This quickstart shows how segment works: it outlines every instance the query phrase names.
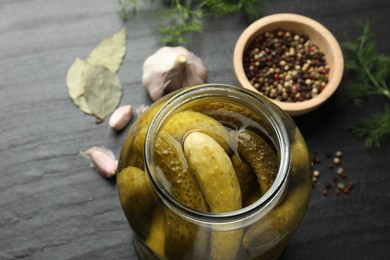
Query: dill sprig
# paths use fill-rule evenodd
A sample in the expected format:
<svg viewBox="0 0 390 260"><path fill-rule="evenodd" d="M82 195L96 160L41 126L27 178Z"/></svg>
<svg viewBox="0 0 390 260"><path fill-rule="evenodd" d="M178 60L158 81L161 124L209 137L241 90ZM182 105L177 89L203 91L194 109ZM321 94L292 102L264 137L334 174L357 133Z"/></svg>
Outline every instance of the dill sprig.
<svg viewBox="0 0 390 260"><path fill-rule="evenodd" d="M347 89L346 93L355 105L361 105L364 98L370 95L378 95L385 96L388 103L390 100L390 92L386 82L389 76L390 70L390 57L384 55L377 52L373 34L370 29L370 24L367 22L361 25L363 30L362 35L353 41L343 44L343 46L349 53L351 57L346 61L346 68L357 75L356 80ZM365 139L364 144L365 148L380 147L380 142L386 139L390 136L390 110L386 103L384 111L358 120L352 128L352 132L357 136Z"/></svg>
<svg viewBox="0 0 390 260"><path fill-rule="evenodd" d="M127 12L128 7L131 7L132 13L135 14L136 12L136 7L138 0L117 0L121 7L120 11L119 12L120 17L124 20L122 21L127 21L129 17L128 14L128 10Z"/></svg>
<svg viewBox="0 0 390 260"><path fill-rule="evenodd" d="M159 15L160 21L160 26L159 30L160 34L160 40L159 40L162 45L179 45L185 43L187 40L185 34L189 32L201 32L203 29L202 19L204 15L203 10L197 6L193 6L192 1L186 1L182 4L180 0L172 0L171 3L171 9L165 10L160 11Z"/></svg>
<svg viewBox="0 0 390 260"><path fill-rule="evenodd" d="M380 141L385 139L390 136L390 109L386 105L383 112L374 114L368 117L364 117L357 121L353 129L352 130L355 135L361 138L364 138L364 146L367 148L375 147L378 148L380 147Z"/></svg>
<svg viewBox="0 0 390 260"><path fill-rule="evenodd" d="M234 1L228 0L203 0L201 5L204 9L222 16L240 12L242 12L251 20L253 20L260 17L261 15L260 0L238 0Z"/></svg>
<svg viewBox="0 0 390 260"><path fill-rule="evenodd" d="M200 0L196 1L186 0L164 0L164 3L168 4L169 8L165 10L158 11L158 17L160 21L160 26L159 30L160 34L159 40L162 45L168 45L172 46L182 44L188 41L188 37L187 33L192 32L203 32L203 18L207 16L214 15L223 16L241 12L250 20L255 20L261 16L261 8L260 6L261 0ZM119 13L123 20L128 20L127 10L130 6L134 14L136 10L137 0L117 0L121 6L121 9Z"/></svg>

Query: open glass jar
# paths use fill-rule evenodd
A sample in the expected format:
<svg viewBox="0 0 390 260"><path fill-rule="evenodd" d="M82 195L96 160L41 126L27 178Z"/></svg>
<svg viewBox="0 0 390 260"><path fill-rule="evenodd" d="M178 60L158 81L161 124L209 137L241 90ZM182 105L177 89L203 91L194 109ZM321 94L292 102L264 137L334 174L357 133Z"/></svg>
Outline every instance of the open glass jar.
<svg viewBox="0 0 390 260"><path fill-rule="evenodd" d="M312 188L310 159L304 139L297 127L288 115L261 95L245 89L221 84L206 84L179 90L161 98L139 117L130 129L123 145L119 161L117 180L120 201L132 231L135 248L140 259L275 259L280 255L289 239L297 229L303 218L309 202Z"/></svg>

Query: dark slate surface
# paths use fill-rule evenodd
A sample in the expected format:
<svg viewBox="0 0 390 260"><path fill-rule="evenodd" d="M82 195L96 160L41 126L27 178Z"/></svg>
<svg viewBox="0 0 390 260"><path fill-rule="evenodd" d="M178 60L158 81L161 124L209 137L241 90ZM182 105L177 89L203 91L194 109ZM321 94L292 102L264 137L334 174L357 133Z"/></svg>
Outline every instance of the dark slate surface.
<svg viewBox="0 0 390 260"><path fill-rule="evenodd" d="M1 0L0 5L0 250L0 259L136 259L127 223L120 207L115 184L100 177L78 153L83 150L95 145L108 147L118 154L125 132L116 135L108 128L107 122L96 126L93 118L82 113L74 106L68 96L65 82L66 72L76 57L85 58L97 43L124 26L117 13L119 6L115 0L70 0L64 1L42 0ZM344 99L343 92L352 78L345 74L341 87L329 102L313 113L295 119L306 139L310 150L322 157L321 164L315 166L323 172L320 185L315 187L307 214L301 226L286 248L281 259L385 259L390 257L390 191L390 141L383 144L380 150L365 151L361 141L353 137L348 129L358 117L373 112L380 107L381 98L372 98L369 104L359 108L353 107ZM339 41L343 42L357 37L361 32L355 21L368 19L371 23L380 52L390 54L390 32L388 22L390 11L390 2L386 0L315 1L311 0L266 0L264 4L264 13L295 12L318 20L331 30ZM151 102L141 85L142 62L160 47L157 41L157 23L153 15L154 10L161 8L160 2L140 1L138 14L125 24L128 33L127 54L119 75L124 87L122 104L131 103L135 108ZM202 58L209 71L209 82L236 83L232 67L232 53L235 42L247 23L240 15L223 18L207 18L204 33L193 35L193 41L185 46ZM343 164L350 180L356 181L356 187L349 195L324 197L319 193L326 179L326 152L344 151Z"/></svg>

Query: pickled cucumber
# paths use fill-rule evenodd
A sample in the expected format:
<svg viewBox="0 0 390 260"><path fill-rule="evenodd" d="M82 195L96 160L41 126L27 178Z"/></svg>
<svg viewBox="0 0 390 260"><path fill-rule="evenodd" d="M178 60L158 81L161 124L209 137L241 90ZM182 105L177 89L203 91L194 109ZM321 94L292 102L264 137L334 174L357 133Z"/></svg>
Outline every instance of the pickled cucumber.
<svg viewBox="0 0 390 260"><path fill-rule="evenodd" d="M291 146L291 169L290 174L291 176L300 178L305 173L309 171L311 172L311 170L309 154L306 144L298 128L296 128L294 136L294 141L292 145Z"/></svg>
<svg viewBox="0 0 390 260"><path fill-rule="evenodd" d="M248 196L253 189L255 189L256 179L256 177L249 164L239 158L236 154L231 155L231 160L238 179L240 186L240 187L243 205L246 200L247 200Z"/></svg>
<svg viewBox="0 0 390 260"><path fill-rule="evenodd" d="M149 126L150 123L159 109L160 109L163 104L162 102L157 101L144 112L138 118L134 123L130 129L125 140L123 145L118 163L118 169L122 169L130 165L135 166L142 169L144 168L143 158L143 154L139 155L134 155L134 140L138 135L141 128ZM142 142L143 144L144 140L143 138Z"/></svg>
<svg viewBox="0 0 390 260"><path fill-rule="evenodd" d="M166 236L165 245L165 255L170 259L204 259L207 246L208 242L208 235L205 231L198 228L198 226L184 219L168 209L165 209L165 232Z"/></svg>
<svg viewBox="0 0 390 260"><path fill-rule="evenodd" d="M163 130L171 135L179 141L187 134L194 130L206 133L216 139L221 146L229 153L232 153L229 144L229 136L227 131L224 126L214 119L206 115L192 111L183 111L173 116L163 127ZM139 130L132 135L136 135L130 150L135 154L132 157L137 159L135 161L131 161L130 164L143 168L144 164L143 158L144 154L144 144L148 128L148 124L140 124L137 130ZM148 112L143 121L151 121L155 112L153 112L156 108L153 110Z"/></svg>
<svg viewBox="0 0 390 260"><path fill-rule="evenodd" d="M273 183L276 177L278 169L278 161L275 153L269 144L261 137L254 132L250 130L243 130L237 132L238 151L241 157L243 157L251 166L256 175L262 194L266 193Z"/></svg>
<svg viewBox="0 0 390 260"><path fill-rule="evenodd" d="M147 213L153 205L154 200L153 196L153 192L149 185L150 185L145 172L137 167L129 166L124 169L118 173L117 179L118 193L121 204L129 223L134 223L136 228L139 228L141 232L146 233L141 223L145 223L146 219L142 219Z"/></svg>
<svg viewBox="0 0 390 260"><path fill-rule="evenodd" d="M312 191L312 186L310 160L305 142L298 128L295 128L295 132L292 145L291 152L292 157L289 183L287 189L288 196L284 198L281 204L273 210L260 221L252 225L245 234L243 240L243 245L248 251L250 256L260 256L265 259L275 258L281 251L294 231L297 229L303 217L309 202L310 195Z"/></svg>
<svg viewBox="0 0 390 260"><path fill-rule="evenodd" d="M227 212L236 210L241 208L242 204L241 199L241 193L239 183L231 161L229 157L223 149L214 139L207 135L199 132L193 132L184 140L184 151L189 164L197 180L209 206L212 212Z"/></svg>
<svg viewBox="0 0 390 260"><path fill-rule="evenodd" d="M242 241L243 234L243 230L239 229L240 230L226 231L218 231L212 232L211 241L211 248L210 259L215 260L232 260L237 259L237 254L240 248Z"/></svg>
<svg viewBox="0 0 390 260"><path fill-rule="evenodd" d="M187 136L184 142L184 151L190 166L193 171L195 176L198 181L212 212L228 212L241 209L242 205L240 188L238 180L231 161L229 157L224 150L214 139L207 135L199 132L194 132ZM241 244L242 230L234 230L236 231L219 232L217 231L212 233L211 242L211 259L234 259Z"/></svg>
<svg viewBox="0 0 390 260"><path fill-rule="evenodd" d="M140 129L146 126L150 126L149 125L155 116L156 114L164 104L165 103L156 102L151 106L143 113L140 116L140 117L136 120L140 122L136 122L134 125L138 126L138 129Z"/></svg>
<svg viewBox="0 0 390 260"><path fill-rule="evenodd" d="M229 143L229 136L227 131L223 125L219 122L211 117L201 113L193 111L187 110L188 111L183 111L176 114L171 118L167 122L163 127L163 129L170 134L181 143L183 138L190 133L195 131L204 133L210 136L216 140L223 148L227 153L231 153L231 149Z"/></svg>
<svg viewBox="0 0 390 260"><path fill-rule="evenodd" d="M201 211L209 211L205 198L189 167L181 145L178 141L165 131L161 131L158 136L155 145L155 162L157 167L159 167L164 174L165 179L169 182L171 195L179 201L188 207L194 209Z"/></svg>
<svg viewBox="0 0 390 260"><path fill-rule="evenodd" d="M146 244L158 255L159 259L166 259L164 251L165 245L165 220L164 215L162 211L159 207L155 207L157 208L153 211L153 216L151 222L150 230L146 240Z"/></svg>
<svg viewBox="0 0 390 260"><path fill-rule="evenodd" d="M148 130L148 126L143 126L145 127L140 128L133 142L132 149L133 156L131 157L136 158L131 163L141 168L144 168L144 144L146 136L147 130Z"/></svg>
<svg viewBox="0 0 390 260"><path fill-rule="evenodd" d="M248 229L243 238L243 245L250 253L250 255L257 256L265 254L273 254L273 251L278 252L280 251L280 246L284 246L285 242L289 239L300 223L303 218L304 214L309 202L306 198L310 197L311 187L309 178L305 179L291 180L288 187L288 196L278 207L274 209L262 220L255 223ZM277 248L273 248L277 245Z"/></svg>
<svg viewBox="0 0 390 260"><path fill-rule="evenodd" d="M265 122L263 118L259 117L259 113L256 113L252 110L246 107L236 104L223 101L215 101L210 99L196 105L191 108L194 110L206 114L214 118L223 124L229 126L233 129L239 129L243 127L248 128L252 128L261 129L265 128L268 132L270 130L267 123Z"/></svg>
<svg viewBox="0 0 390 260"><path fill-rule="evenodd" d="M248 206L252 204L257 201L257 200L261 198L262 194L260 190L260 188L258 184L257 187L255 187L251 190L243 204L244 207Z"/></svg>
<svg viewBox="0 0 390 260"><path fill-rule="evenodd" d="M164 175L164 179L168 181L170 194L179 201L190 208L204 212L209 210L204 196L193 176L187 163L181 144L174 138L165 131L160 131L156 141L154 151L156 168L159 168ZM195 242L204 244L205 248L208 242L205 236L203 240L199 239L195 241L196 235L198 231L196 226L173 214L166 214L166 237L168 242L165 245L165 252L168 257L177 258L184 258L184 256L194 251L193 249Z"/></svg>

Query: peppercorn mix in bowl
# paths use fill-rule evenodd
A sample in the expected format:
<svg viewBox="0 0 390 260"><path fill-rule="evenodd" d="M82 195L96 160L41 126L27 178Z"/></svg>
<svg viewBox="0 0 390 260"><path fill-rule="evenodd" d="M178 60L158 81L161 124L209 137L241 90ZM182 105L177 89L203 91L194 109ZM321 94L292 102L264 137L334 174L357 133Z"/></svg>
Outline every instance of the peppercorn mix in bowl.
<svg viewBox="0 0 390 260"><path fill-rule="evenodd" d="M307 17L301 15L284 13L271 15L257 20L244 30L237 42L234 50L233 63L236 76L239 83L242 87L261 93L269 98L291 116L297 116L310 112L321 105L335 92L341 80L344 66L342 51L335 37L321 24Z"/></svg>

